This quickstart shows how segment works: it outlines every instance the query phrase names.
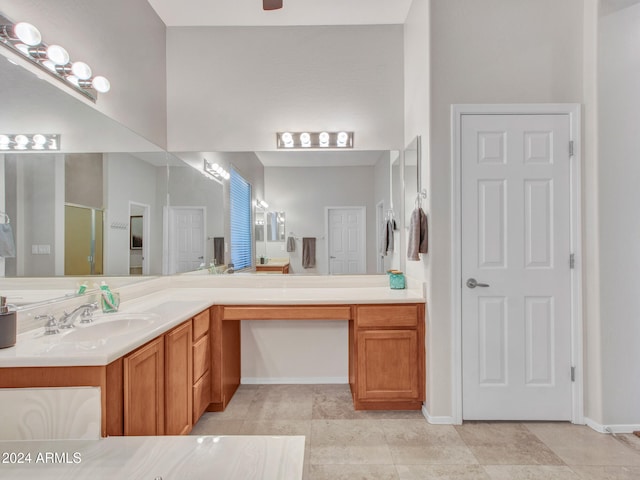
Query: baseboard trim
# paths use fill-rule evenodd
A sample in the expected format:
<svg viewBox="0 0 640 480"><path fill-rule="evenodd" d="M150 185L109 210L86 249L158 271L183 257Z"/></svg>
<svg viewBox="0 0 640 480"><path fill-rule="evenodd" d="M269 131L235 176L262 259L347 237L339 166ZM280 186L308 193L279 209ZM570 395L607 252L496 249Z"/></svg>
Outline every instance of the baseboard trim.
<svg viewBox="0 0 640 480"><path fill-rule="evenodd" d="M640 424L627 424L629 425L622 424L604 425L596 422L589 418L585 417L585 422L587 426L596 431L600 433L607 434L615 434L632 433L635 431L640 431Z"/></svg>
<svg viewBox="0 0 640 480"><path fill-rule="evenodd" d="M433 416L429 413L425 404L423 404L422 409L422 414L430 424L441 425L451 425L455 424L453 416Z"/></svg>
<svg viewBox="0 0 640 480"><path fill-rule="evenodd" d="M241 384L255 385L258 384L348 384L348 377L241 377Z"/></svg>

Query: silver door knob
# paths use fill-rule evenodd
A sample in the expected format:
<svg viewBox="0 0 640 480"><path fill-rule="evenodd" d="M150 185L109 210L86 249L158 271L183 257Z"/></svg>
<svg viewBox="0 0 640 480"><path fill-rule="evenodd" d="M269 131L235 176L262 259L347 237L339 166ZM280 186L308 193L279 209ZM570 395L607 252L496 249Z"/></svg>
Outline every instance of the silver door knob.
<svg viewBox="0 0 640 480"><path fill-rule="evenodd" d="M466 285L467 287L472 289L478 287L488 287L491 285L483 283L478 283L476 279L472 278L469 278L466 283Z"/></svg>

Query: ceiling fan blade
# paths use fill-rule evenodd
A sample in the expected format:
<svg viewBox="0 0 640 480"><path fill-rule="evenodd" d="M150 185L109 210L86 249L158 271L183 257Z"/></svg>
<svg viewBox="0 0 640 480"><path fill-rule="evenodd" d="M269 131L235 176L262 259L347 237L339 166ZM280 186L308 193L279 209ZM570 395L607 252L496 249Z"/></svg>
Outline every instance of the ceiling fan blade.
<svg viewBox="0 0 640 480"><path fill-rule="evenodd" d="M274 10L281 9L283 6L283 0L263 0L263 10Z"/></svg>

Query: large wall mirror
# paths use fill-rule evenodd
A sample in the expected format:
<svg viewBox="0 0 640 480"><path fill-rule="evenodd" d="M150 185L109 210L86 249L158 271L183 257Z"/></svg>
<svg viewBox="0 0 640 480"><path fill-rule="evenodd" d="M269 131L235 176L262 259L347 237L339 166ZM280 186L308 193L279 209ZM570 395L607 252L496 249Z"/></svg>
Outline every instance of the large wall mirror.
<svg viewBox="0 0 640 480"><path fill-rule="evenodd" d="M417 136L408 144L404 151L404 191L405 197L404 206L405 211L404 213L405 225L407 228L410 224L411 213L422 200L421 173L420 169L421 165L421 137Z"/></svg>
<svg viewBox="0 0 640 480"><path fill-rule="evenodd" d="M273 206L269 212L254 212L255 256L291 258L291 272L303 274L328 274L332 243L327 209L338 207L363 209L366 221L362 221L363 262L356 273L378 273L381 218L392 208L391 194L398 195L400 188L392 178L399 158L398 151L282 152L179 152L169 154L100 112L10 62L0 62L0 83L12 87L0 90L3 114L0 120L0 132L53 132L61 134L61 151L53 153L0 151L0 210L9 216L18 251L15 258L0 258L1 286L33 288L52 298L74 291L77 283L97 274L134 281L157 275L178 273L230 262L227 188L225 182L203 174L203 159L227 168L238 167L252 184L254 197L266 198ZM301 258L305 236L316 239L316 263L312 268L303 268ZM46 294L43 282L24 282L20 279L60 277L70 278L63 292L52 289ZM23 102L17 90L30 92L30 102ZM384 268L389 268L392 262L390 255L384 259ZM401 211L395 207L397 220Z"/></svg>

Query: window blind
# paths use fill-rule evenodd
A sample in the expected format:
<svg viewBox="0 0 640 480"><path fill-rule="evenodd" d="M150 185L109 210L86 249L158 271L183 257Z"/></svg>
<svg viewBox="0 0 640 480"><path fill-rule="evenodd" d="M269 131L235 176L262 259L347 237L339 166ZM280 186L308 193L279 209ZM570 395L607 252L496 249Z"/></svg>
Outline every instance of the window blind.
<svg viewBox="0 0 640 480"><path fill-rule="evenodd" d="M230 218L231 240L231 260L236 270L252 267L251 208L251 186L235 169L231 168L230 185Z"/></svg>

